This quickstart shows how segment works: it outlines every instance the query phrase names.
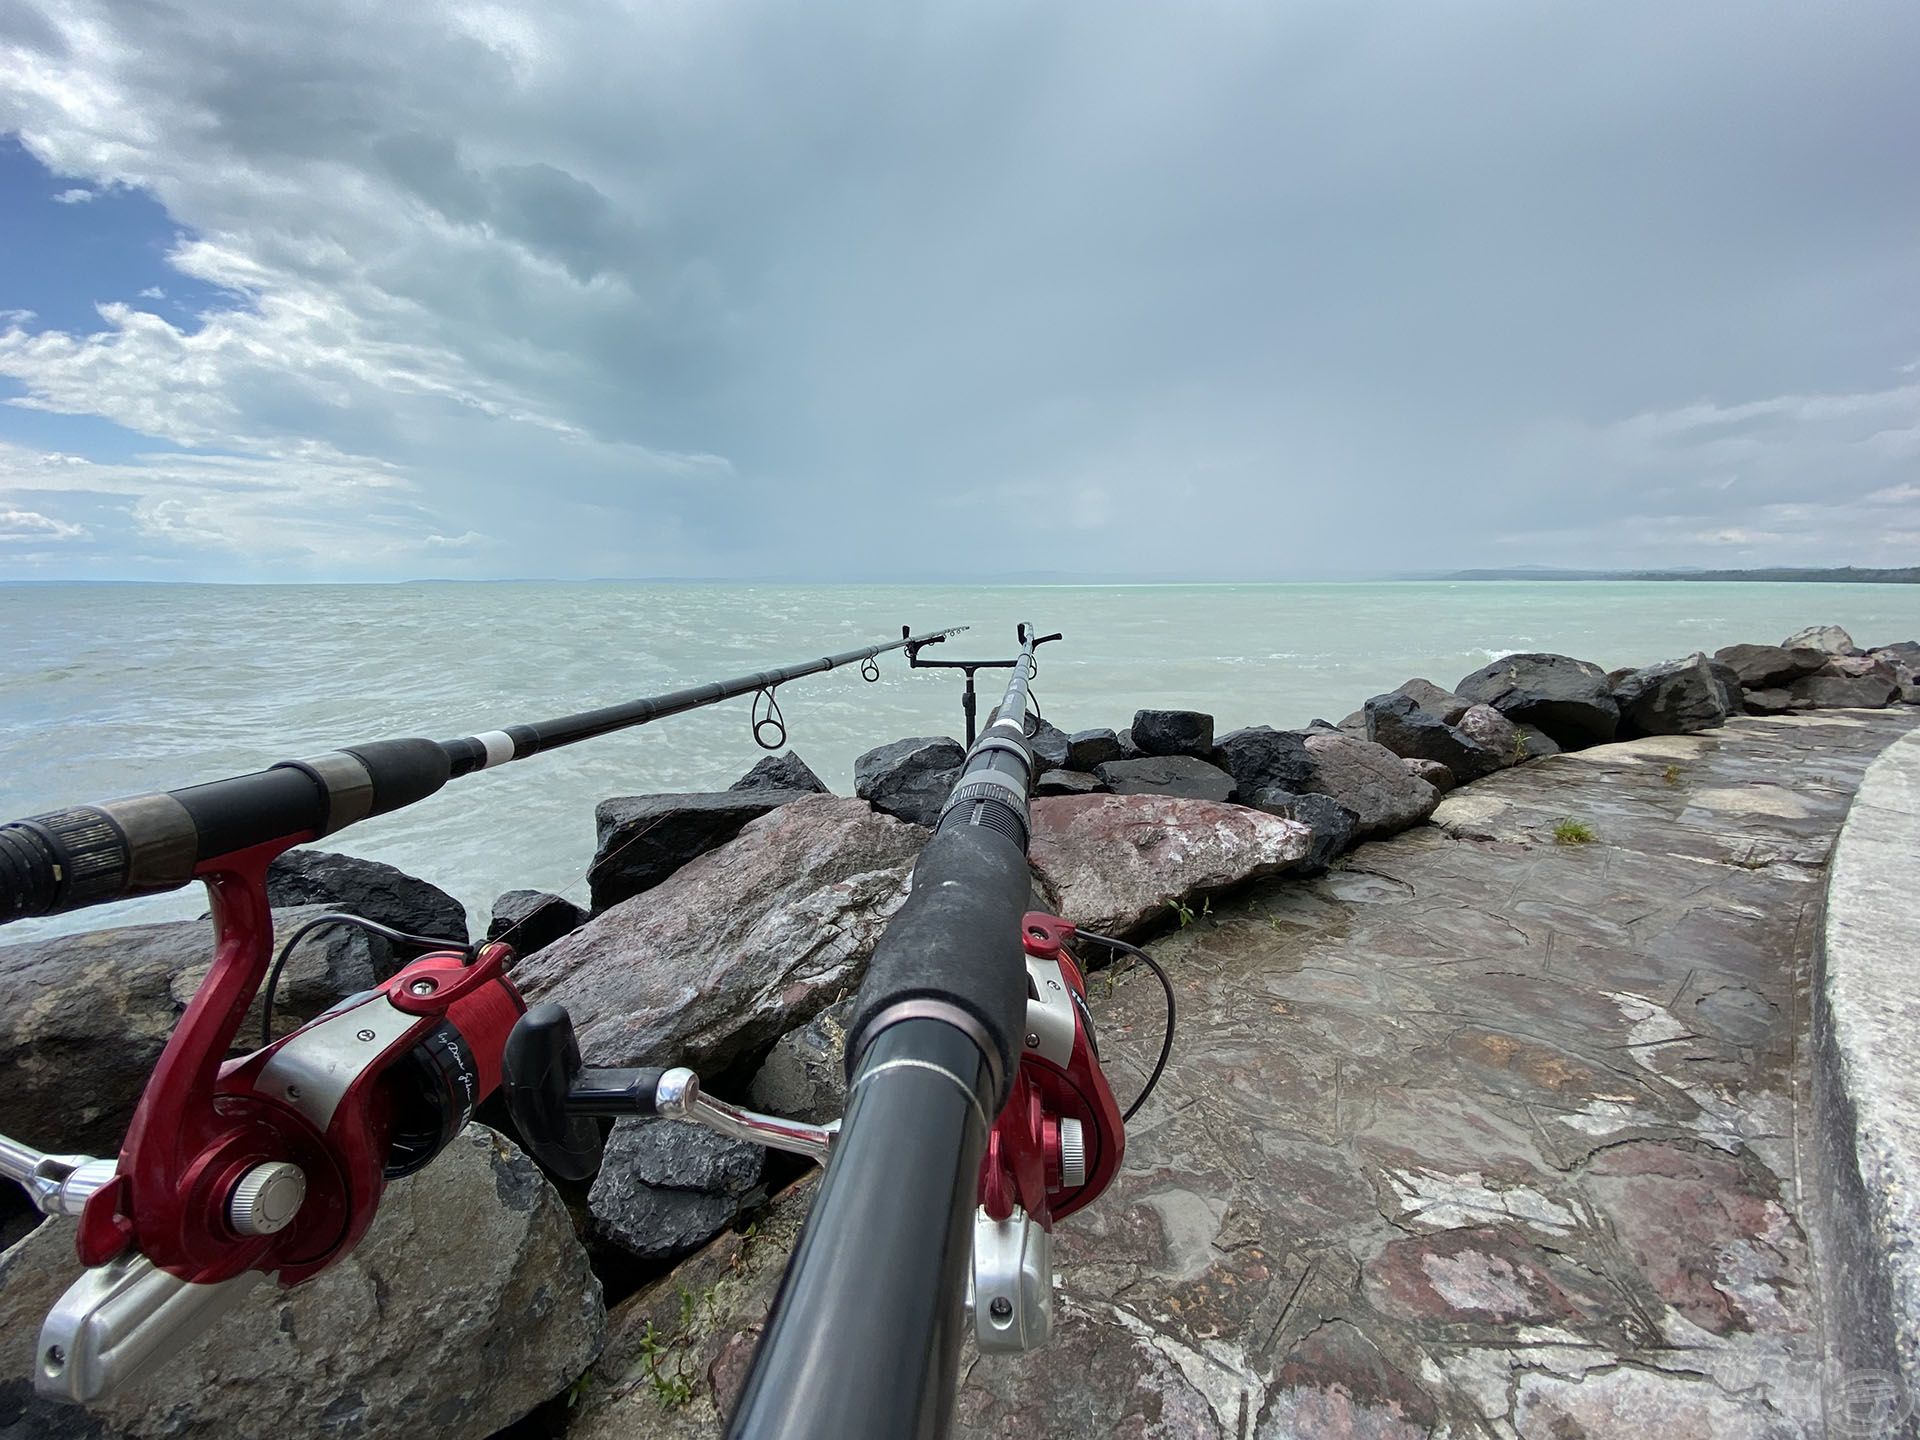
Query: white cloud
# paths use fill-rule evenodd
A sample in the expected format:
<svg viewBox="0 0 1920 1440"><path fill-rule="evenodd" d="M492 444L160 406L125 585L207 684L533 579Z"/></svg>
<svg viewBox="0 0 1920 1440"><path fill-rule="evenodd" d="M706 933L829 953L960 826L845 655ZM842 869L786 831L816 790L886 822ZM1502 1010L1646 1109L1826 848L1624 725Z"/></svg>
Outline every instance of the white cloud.
<svg viewBox="0 0 1920 1440"><path fill-rule="evenodd" d="M140 298L156 300L163 300L167 298L165 290L158 286L149 286L138 292Z"/></svg>
<svg viewBox="0 0 1920 1440"><path fill-rule="evenodd" d="M73 205L87 203L96 198L96 192L89 189L76 187L67 189L57 193L51 197L56 204Z"/></svg>
<svg viewBox="0 0 1920 1440"><path fill-rule="evenodd" d="M55 541L86 538L88 533L83 527L58 520L36 512L17 508L0 503L0 544Z"/></svg>

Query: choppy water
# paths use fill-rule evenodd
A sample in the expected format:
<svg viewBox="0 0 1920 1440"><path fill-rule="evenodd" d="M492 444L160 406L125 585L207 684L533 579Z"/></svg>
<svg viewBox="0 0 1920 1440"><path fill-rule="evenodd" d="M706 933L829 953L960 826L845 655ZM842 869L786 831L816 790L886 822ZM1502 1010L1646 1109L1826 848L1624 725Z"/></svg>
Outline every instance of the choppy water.
<svg viewBox="0 0 1920 1440"><path fill-rule="evenodd" d="M972 625L945 653L1006 654L1020 618L1067 636L1044 651L1035 691L1048 717L1065 729L1125 725L1138 706L1205 708L1226 728L1341 718L1368 697L1418 674L1447 686L1497 656L1519 650L1560 650L1613 668L1746 641L1773 643L1807 623L1842 623L1863 646L1920 637L1920 586L1408 582L1197 586L895 587L619 583L240 587L147 585L0 586L0 818L203 780L363 740L406 734L448 738L845 649L915 629ZM725 788L757 759L744 699L458 781L416 808L358 826L327 844L395 864L451 890L482 920L497 892L531 886L584 899L595 803L607 795ZM835 788L847 794L857 754L902 735L960 733L958 674L908 671L896 654L871 686L850 669L793 683L780 692L794 747ZM197 893L10 927L5 939L201 912Z"/></svg>

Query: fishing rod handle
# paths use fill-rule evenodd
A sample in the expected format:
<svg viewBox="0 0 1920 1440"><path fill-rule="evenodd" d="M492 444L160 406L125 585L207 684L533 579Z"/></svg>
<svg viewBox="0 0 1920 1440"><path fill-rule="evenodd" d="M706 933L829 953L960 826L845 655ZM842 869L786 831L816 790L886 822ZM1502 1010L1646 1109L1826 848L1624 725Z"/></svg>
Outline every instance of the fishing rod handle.
<svg viewBox="0 0 1920 1440"><path fill-rule="evenodd" d="M203 873L209 862L274 841L296 843L327 835L365 818L401 808L437 791L450 776L449 760L440 743L420 738L374 742L195 786L60 810L0 826L0 922L72 911L115 900L176 889Z"/></svg>

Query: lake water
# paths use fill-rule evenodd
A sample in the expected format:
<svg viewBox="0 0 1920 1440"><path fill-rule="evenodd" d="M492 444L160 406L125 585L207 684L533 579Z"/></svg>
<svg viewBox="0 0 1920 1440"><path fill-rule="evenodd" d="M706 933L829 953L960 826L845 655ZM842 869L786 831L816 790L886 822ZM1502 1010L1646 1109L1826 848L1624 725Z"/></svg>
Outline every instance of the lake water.
<svg viewBox="0 0 1920 1440"><path fill-rule="evenodd" d="M928 657L1006 655L1019 619L1067 637L1044 650L1034 690L1047 717L1065 729L1125 725L1141 706L1206 709L1220 727L1335 720L1414 675L1448 686L1498 656L1527 649L1565 652L1612 669L1744 641L1773 643L1808 623L1841 623L1862 646L1920 637L1920 585L1514 582L1140 586L912 587L527 582L374 586L0 585L0 819L204 780L365 740L406 734L450 738L843 650L920 629L973 626ZM424 876L462 899L480 924L498 892L528 886L585 900L596 801L617 794L724 789L758 758L746 698L460 780L413 809L367 822L325 843ZM906 735L961 734L958 673L910 671L896 653L870 685L851 668L798 681L779 692L793 747L834 789L850 794L853 762L863 750ZM5 939L202 912L198 891L9 927Z"/></svg>

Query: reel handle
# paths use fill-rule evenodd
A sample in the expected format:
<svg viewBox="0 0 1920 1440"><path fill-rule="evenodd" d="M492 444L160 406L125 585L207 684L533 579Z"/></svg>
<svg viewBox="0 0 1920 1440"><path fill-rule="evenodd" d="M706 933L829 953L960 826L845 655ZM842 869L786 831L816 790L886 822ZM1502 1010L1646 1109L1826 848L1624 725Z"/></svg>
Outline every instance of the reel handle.
<svg viewBox="0 0 1920 1440"><path fill-rule="evenodd" d="M549 1002L530 1007L510 1032L502 1056L503 1088L510 1114L528 1151L543 1168L557 1177L576 1182L590 1179L599 1169L604 1141L595 1117L651 1116L657 1113L656 1096L663 1070L659 1068L601 1068L584 1064L570 1016L563 1006Z"/></svg>

